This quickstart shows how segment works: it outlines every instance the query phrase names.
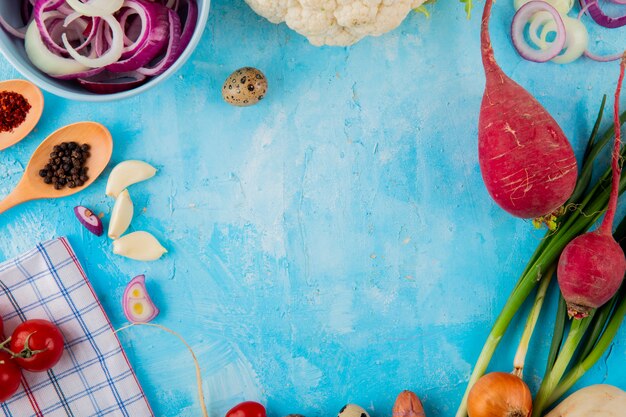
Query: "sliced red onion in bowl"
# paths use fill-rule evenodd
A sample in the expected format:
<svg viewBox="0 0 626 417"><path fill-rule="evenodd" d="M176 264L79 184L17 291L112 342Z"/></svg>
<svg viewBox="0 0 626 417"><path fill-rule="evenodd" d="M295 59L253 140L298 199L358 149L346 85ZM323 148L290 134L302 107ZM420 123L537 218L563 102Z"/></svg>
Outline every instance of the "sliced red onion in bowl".
<svg viewBox="0 0 626 417"><path fill-rule="evenodd" d="M197 25L198 17L197 0L18 0L25 27L21 29L9 25L0 16L0 27L15 37L24 39L26 53L34 66L51 77L66 80L74 80L88 90L103 94L109 94L134 88L169 69L180 57L190 42Z"/></svg>
<svg viewBox="0 0 626 417"><path fill-rule="evenodd" d="M511 34L514 46L522 57L533 62L546 62L556 57L561 51L565 45L566 37L565 27L562 18L556 9L548 3L541 1L532 1L525 4L518 10L513 19L511 29ZM538 49L534 48L526 42L525 35L525 29L532 17L540 12L546 12L551 15L556 26L556 38L543 49ZM541 45L536 46L541 47Z"/></svg>
<svg viewBox="0 0 626 417"><path fill-rule="evenodd" d="M112 94L133 89L146 82L147 78L146 76L135 71L136 72L122 73L118 73L102 72L92 77L80 78L76 81L88 91L99 94Z"/></svg>

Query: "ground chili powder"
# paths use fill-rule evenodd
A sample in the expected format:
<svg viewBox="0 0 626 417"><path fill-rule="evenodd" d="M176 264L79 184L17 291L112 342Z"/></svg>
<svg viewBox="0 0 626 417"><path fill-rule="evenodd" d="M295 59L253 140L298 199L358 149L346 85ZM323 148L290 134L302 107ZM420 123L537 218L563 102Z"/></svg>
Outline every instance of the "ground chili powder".
<svg viewBox="0 0 626 417"><path fill-rule="evenodd" d="M24 122L28 113L31 109L31 105L25 97L19 93L7 91L0 91L0 132L9 132L13 130Z"/></svg>

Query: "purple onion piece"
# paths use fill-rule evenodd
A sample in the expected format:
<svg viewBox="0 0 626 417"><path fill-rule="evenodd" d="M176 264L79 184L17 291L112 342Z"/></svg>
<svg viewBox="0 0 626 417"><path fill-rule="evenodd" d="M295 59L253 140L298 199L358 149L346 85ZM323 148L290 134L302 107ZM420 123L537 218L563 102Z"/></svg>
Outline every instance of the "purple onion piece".
<svg viewBox="0 0 626 417"><path fill-rule="evenodd" d="M92 212L92 211L85 207L81 206L77 206L74 208L74 212L80 223L90 232L97 236L101 236L103 233L103 225L101 219Z"/></svg>
<svg viewBox="0 0 626 417"><path fill-rule="evenodd" d="M125 289L122 300L123 311L127 319L132 323L148 323L158 316L159 310L149 296L145 283L145 275L139 275L131 280Z"/></svg>
<svg viewBox="0 0 626 417"><path fill-rule="evenodd" d="M176 60L180 57L181 50L182 50L180 42L181 38L181 26L180 19L177 13L172 10L169 10L169 21L170 31L169 40L165 54L165 55L157 64L152 67L144 67L137 70L138 73L148 76L157 76L164 72L173 65Z"/></svg>
<svg viewBox="0 0 626 417"><path fill-rule="evenodd" d="M111 73L105 71L93 77L80 78L76 81L88 91L98 94L110 94L117 93L133 89L146 82L147 78L146 76L137 72L119 73Z"/></svg>
<svg viewBox="0 0 626 417"><path fill-rule="evenodd" d="M606 28L618 28L626 25L626 15L618 17L611 17L605 14L599 4L598 0L592 0L588 1L584 0L580 0L583 7L587 9L587 12L596 23Z"/></svg>
<svg viewBox="0 0 626 417"><path fill-rule="evenodd" d="M141 7L146 13L147 17L145 22L148 39L135 52L131 57L106 66L106 69L112 72L127 72L136 70L148 64L158 56L165 48L168 42L169 26L168 14L169 9L157 3L149 2L145 0L128 0L123 4L126 6L133 3Z"/></svg>

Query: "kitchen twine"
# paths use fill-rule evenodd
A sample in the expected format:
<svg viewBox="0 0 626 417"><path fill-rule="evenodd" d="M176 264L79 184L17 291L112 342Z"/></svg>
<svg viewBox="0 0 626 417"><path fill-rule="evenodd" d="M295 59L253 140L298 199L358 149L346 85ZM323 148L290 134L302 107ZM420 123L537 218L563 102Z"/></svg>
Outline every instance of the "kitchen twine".
<svg viewBox="0 0 626 417"><path fill-rule="evenodd" d="M198 391L199 399L203 417L209 417L206 406L205 401L202 385L202 381L201 370L199 363L195 354L191 347L180 334L164 326L158 324L148 323L132 323L118 329L113 332L116 333L126 330L134 326L147 326L160 329L169 333L175 336L183 343L190 353L194 362L196 370L196 376Z"/></svg>

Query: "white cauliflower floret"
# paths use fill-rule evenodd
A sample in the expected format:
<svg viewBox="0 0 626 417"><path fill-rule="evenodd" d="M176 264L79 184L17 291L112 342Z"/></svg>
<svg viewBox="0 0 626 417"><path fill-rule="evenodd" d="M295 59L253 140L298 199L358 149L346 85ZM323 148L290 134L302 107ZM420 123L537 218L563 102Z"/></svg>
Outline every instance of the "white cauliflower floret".
<svg viewBox="0 0 626 417"><path fill-rule="evenodd" d="M307 37L312 44L318 46L324 45L345 46L352 45L366 36L378 36L394 29L400 25L410 11L422 5L427 0L245 0L254 11L274 23L285 22L290 28Z"/></svg>

